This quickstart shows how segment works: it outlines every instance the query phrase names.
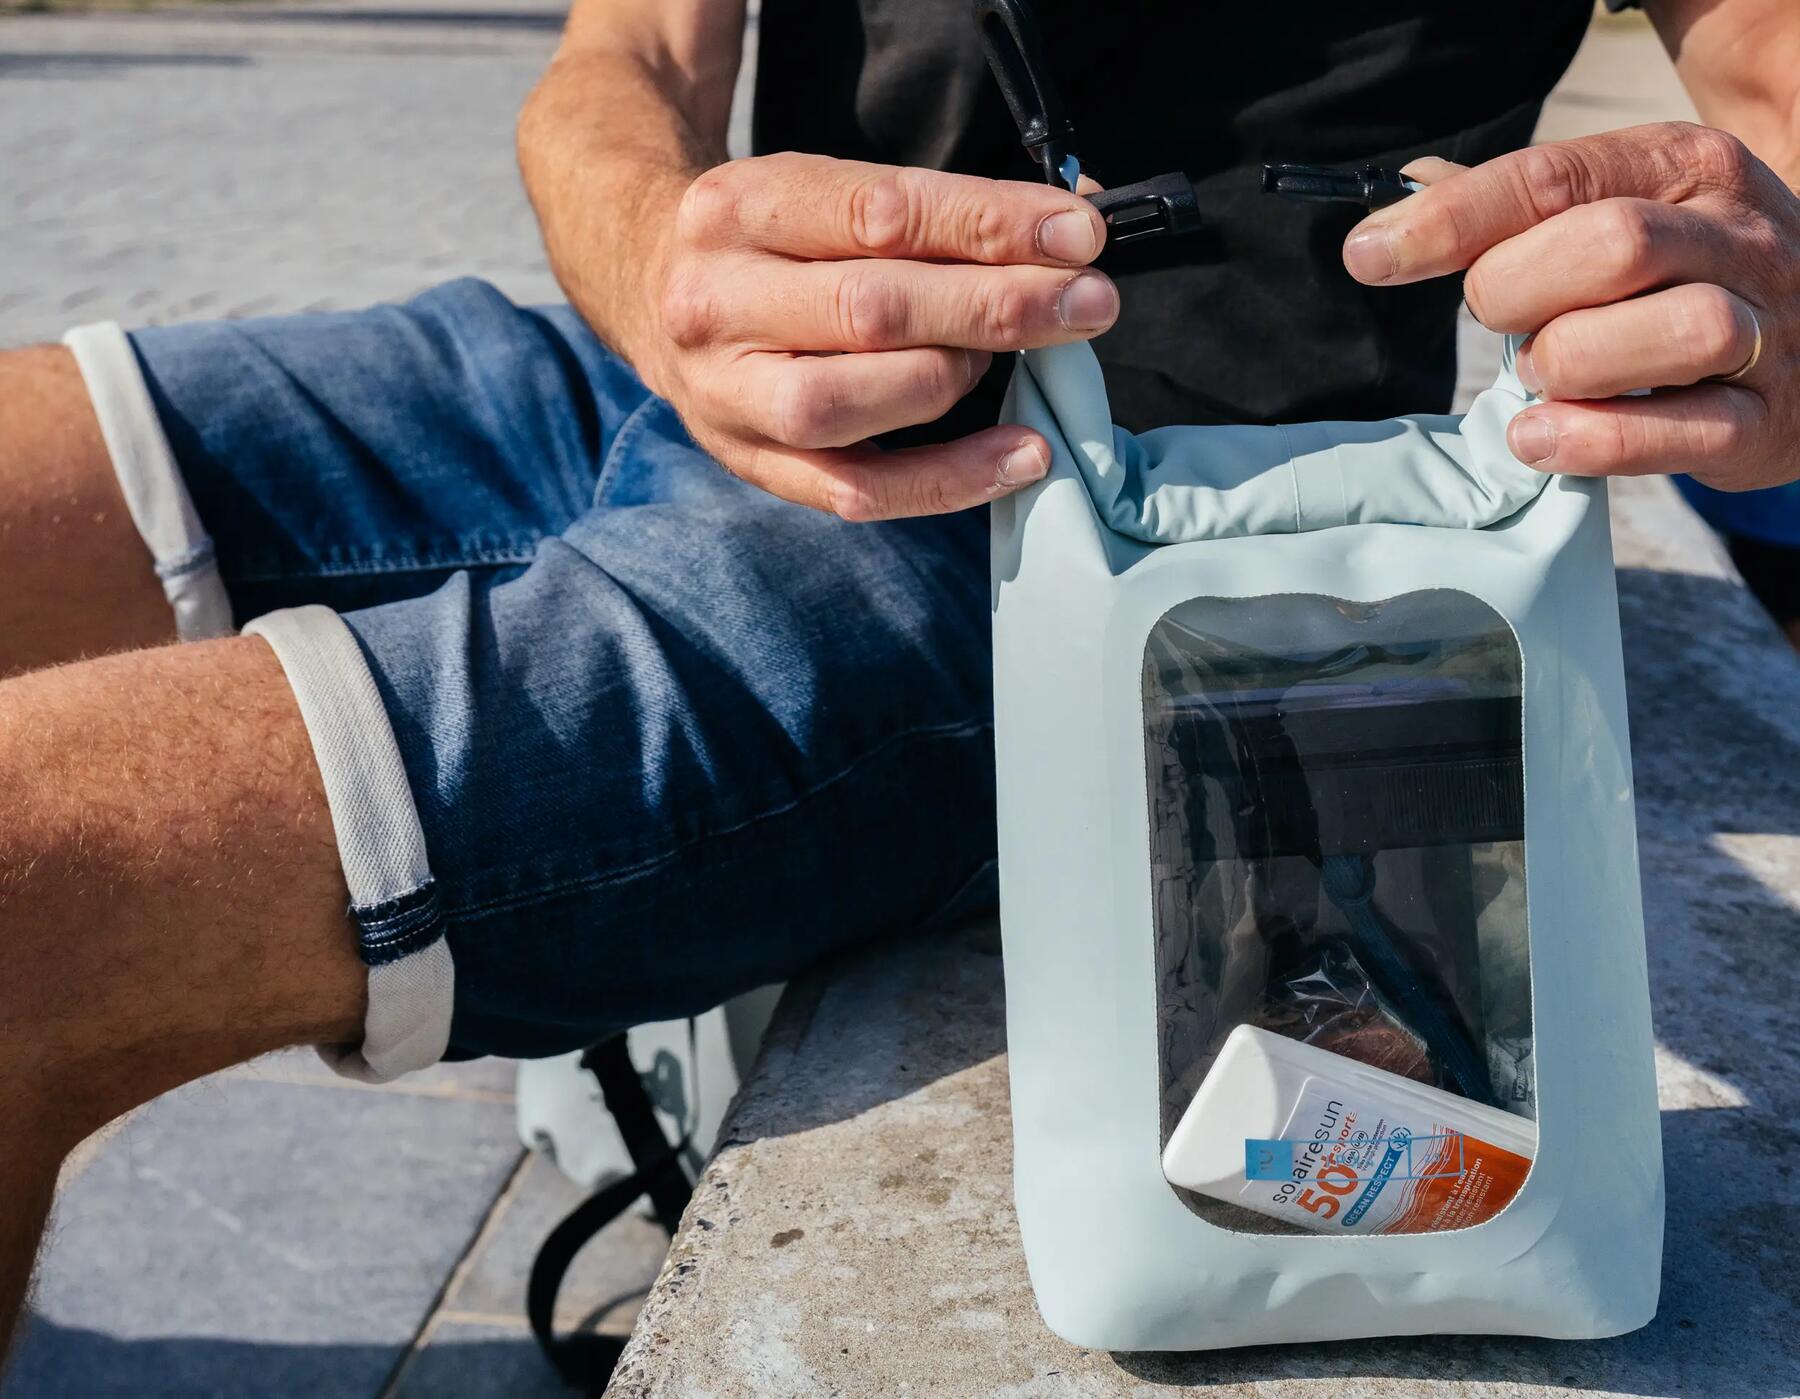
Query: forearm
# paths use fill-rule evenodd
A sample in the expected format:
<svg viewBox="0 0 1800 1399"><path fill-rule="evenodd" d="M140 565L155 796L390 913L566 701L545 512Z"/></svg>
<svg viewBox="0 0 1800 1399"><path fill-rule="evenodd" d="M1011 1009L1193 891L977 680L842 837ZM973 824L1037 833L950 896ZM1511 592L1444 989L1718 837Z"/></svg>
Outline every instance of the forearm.
<svg viewBox="0 0 1800 1399"><path fill-rule="evenodd" d="M695 174L725 159L725 135L742 34L742 4L669 5L646 19L612 0L591 0L575 9L562 47L524 107L518 129L519 158L526 187L541 226L552 268L572 303L601 338L654 381L662 338L656 306L675 208Z"/></svg>
<svg viewBox="0 0 1800 1399"><path fill-rule="evenodd" d="M1704 122L1735 134L1793 188L1800 189L1800 6L1793 0L1645 0L1645 6Z"/></svg>

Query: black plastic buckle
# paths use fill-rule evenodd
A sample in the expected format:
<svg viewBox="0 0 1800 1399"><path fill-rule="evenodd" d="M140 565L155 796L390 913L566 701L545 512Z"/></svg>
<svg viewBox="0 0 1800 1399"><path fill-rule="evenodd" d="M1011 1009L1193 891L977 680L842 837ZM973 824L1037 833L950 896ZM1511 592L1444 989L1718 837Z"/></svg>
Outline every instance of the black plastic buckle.
<svg viewBox="0 0 1800 1399"><path fill-rule="evenodd" d="M1373 165L1365 165L1349 171L1329 167L1295 163L1264 164L1262 174L1262 190L1301 202L1349 202L1370 210L1387 207L1421 188L1418 183L1393 170Z"/></svg>
<svg viewBox="0 0 1800 1399"><path fill-rule="evenodd" d="M1099 192L1089 196L1090 201L1102 214L1108 226L1108 245L1121 244L1159 236L1188 234L1199 230L1202 222L1196 192L1191 182L1181 173L1170 173L1132 184Z"/></svg>

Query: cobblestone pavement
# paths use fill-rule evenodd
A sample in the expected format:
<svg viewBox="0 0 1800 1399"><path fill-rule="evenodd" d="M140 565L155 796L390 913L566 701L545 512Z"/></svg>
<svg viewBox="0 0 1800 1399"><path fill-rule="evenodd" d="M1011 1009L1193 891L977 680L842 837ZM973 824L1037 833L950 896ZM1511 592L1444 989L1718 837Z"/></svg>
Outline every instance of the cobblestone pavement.
<svg viewBox="0 0 1800 1399"><path fill-rule="evenodd" d="M465 274L487 277L517 299L556 296L516 174L510 131L515 113L555 42L558 8L501 0L458 15L435 0L430 10L402 1L380 12L208 7L124 15L21 15L0 24L0 345L57 337L70 323L111 317L127 324L366 304Z"/></svg>
<svg viewBox="0 0 1800 1399"><path fill-rule="evenodd" d="M510 132L515 112L553 45L561 10L544 0L378 0L383 8L231 6L127 14L0 16L0 346L54 338L72 323L109 317L133 323L362 305L465 274L485 276L522 301L555 297L516 174ZM4 1399L104 1396L556 1395L525 1334L519 1303L529 1254L577 1192L540 1161L523 1159L511 1129L511 1066L499 1062L442 1069L378 1091L333 1080L307 1053L293 1053L196 1085L153 1106L90 1151L65 1184L32 1328ZM1624 123L1682 107L1651 36L1627 29L1591 46L1545 121L1554 135ZM587 1252L569 1290L566 1323L597 1313L623 1325L662 1251L651 1226L631 1220ZM1492 375L1483 336L1467 336L1464 381L1475 388Z"/></svg>

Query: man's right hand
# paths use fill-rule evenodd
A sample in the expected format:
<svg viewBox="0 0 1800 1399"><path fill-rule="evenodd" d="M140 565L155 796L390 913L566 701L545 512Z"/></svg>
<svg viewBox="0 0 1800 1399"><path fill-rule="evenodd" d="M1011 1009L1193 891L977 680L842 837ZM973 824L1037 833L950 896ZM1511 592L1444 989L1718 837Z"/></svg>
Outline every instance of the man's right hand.
<svg viewBox="0 0 1800 1399"><path fill-rule="evenodd" d="M1118 290L1105 275L1085 268L1104 243L1105 223L1089 202L1053 188L785 153L721 164L697 176L680 202L661 264L659 351L636 365L650 386L674 403L697 442L735 474L780 497L858 521L933 513L975 506L1043 477L1050 451L1040 433L1001 425L942 445L884 452L869 440L879 434L937 420L980 380L994 354L1092 338L1118 316Z"/></svg>

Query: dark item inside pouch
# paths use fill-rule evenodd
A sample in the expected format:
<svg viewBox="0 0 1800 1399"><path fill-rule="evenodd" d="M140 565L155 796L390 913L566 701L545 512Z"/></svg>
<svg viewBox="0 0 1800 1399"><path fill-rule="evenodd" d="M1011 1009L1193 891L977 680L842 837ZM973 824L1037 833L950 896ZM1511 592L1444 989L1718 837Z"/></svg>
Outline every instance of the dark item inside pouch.
<svg viewBox="0 0 1800 1399"><path fill-rule="evenodd" d="M1497 1085L1490 1071L1496 1040L1529 1046L1529 983L1524 968L1522 716L1517 646L1504 622L1471 596L1439 589L1367 605L1301 594L1249 599L1198 599L1172 611L1150 635L1144 670L1165 1141L1232 1028L1252 1024L1459 1095L1532 1115L1512 1071ZM1258 1230L1280 1226L1222 1214L1217 1202L1182 1193L1192 1209L1229 1227Z"/></svg>
<svg viewBox="0 0 1800 1399"><path fill-rule="evenodd" d="M1321 944L1289 973L1278 973L1269 985L1267 1001L1257 1024L1265 1029L1418 1082L1436 1084L1429 1048L1373 984L1347 942L1333 940Z"/></svg>

